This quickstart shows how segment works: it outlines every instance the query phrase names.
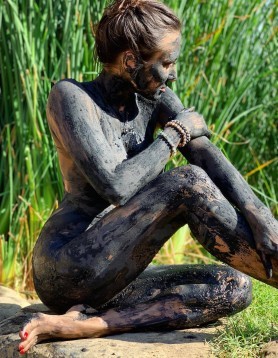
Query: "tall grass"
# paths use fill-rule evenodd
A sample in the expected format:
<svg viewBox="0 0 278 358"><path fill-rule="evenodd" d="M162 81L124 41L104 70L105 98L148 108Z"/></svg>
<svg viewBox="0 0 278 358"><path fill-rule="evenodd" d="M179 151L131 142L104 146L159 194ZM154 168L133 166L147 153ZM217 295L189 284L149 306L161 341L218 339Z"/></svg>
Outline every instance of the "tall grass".
<svg viewBox="0 0 278 358"><path fill-rule="evenodd" d="M0 183L0 282L17 288L23 291L33 290L31 275L31 252L41 227L63 194L57 158L45 119L45 104L52 84L62 78L71 77L80 81L90 80L96 76L100 68L93 58L94 41L90 30L100 17L106 2L94 0L59 1L33 0L0 0L0 84L1 88L0 115L1 132ZM274 0L261 1L217 0L213 2L186 0L167 0L168 4L172 7L183 21L183 44L178 67L179 79L173 87L186 105L194 106L205 116L214 134L213 139L246 178L267 205L277 212L277 199L275 195L277 188L277 128L275 109L277 105L277 88L274 83L277 70L277 42L274 23L275 13ZM158 262L184 262L183 251L189 251L188 261L211 260L198 245L194 245L187 228L183 228L165 247L157 258ZM183 164L181 157L169 165Z"/></svg>
<svg viewBox="0 0 278 358"><path fill-rule="evenodd" d="M240 357L245 358L249 358L264 357L260 353L262 346L268 342L277 340L278 334L278 305L277 307L278 291L274 288L266 285L256 280L253 280L253 300L251 305L245 310L232 317L228 318L225 327L221 327L221 330L216 338L211 342L214 355L219 358L236 358Z"/></svg>
<svg viewBox="0 0 278 358"><path fill-rule="evenodd" d="M47 97L53 83L62 78L72 77L78 80L89 79L99 70L97 65L92 59L94 41L91 35L92 22L97 21L103 9L101 2L77 1L12 1L0 2L0 26L1 30L0 45L1 101L0 107L1 119L1 168L0 191L1 198L0 211L1 215L0 224L0 282L23 289L32 289L31 268L31 253L36 239L42 226L62 195L62 187L56 155L45 119L45 108Z"/></svg>

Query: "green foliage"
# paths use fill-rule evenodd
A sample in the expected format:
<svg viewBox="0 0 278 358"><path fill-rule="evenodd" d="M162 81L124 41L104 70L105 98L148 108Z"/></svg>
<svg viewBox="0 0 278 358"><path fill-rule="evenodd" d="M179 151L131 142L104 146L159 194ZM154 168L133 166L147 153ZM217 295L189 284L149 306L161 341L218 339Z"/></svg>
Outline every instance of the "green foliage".
<svg viewBox="0 0 278 358"><path fill-rule="evenodd" d="M80 81L89 79L99 71L99 66L93 59L94 40L91 34L92 24L98 20L103 10L104 2L74 1L38 1L16 0L0 1L0 82L1 88L0 119L1 123L0 196L1 200L0 209L1 216L0 227L0 282L14 286L20 284L21 289L32 288L31 269L31 254L33 246L43 224L55 206L58 198L62 197L62 184L56 155L45 118L46 100L52 84L65 77L73 77Z"/></svg>
<svg viewBox="0 0 278 358"><path fill-rule="evenodd" d="M62 195L62 185L56 155L46 122L45 108L48 94L52 84L65 77L72 77L80 81L91 80L101 71L99 65L94 59L94 40L91 34L94 24L99 20L106 2L94 0L59 1L33 0L0 0L0 79L1 99L0 104L1 146L0 169L0 282L26 290L32 289L31 268L31 252L41 228ZM262 1L220 1L167 0L168 4L172 7L183 21L183 44L178 67L179 78L174 88L186 106L195 105L198 111L204 114L214 134L213 139L248 180L264 201L275 211L277 207L275 174L277 169L277 131L275 112L277 101L277 89L274 84L277 71L277 42L274 24L275 13L274 0ZM186 238L186 250L193 253L186 258L191 262L198 260L210 260L199 245L194 246L187 229L179 231L168 245L172 245L173 250L166 249L166 255L161 251L162 262L181 262L185 247L182 241ZM169 165L184 164L180 157Z"/></svg>
<svg viewBox="0 0 278 358"><path fill-rule="evenodd" d="M175 87L186 107L195 105L196 109L204 115L214 135L212 139L226 154L231 161L246 177L251 185L255 186L260 192L264 201L277 210L277 203L275 195L278 183L274 179L277 172L278 157L277 152L278 145L277 126L277 57L278 53L274 19L277 9L272 1L194 1L169 2L183 20L183 45L178 65L179 77ZM266 166L266 171L260 170Z"/></svg>
<svg viewBox="0 0 278 358"><path fill-rule="evenodd" d="M212 345L215 355L220 358L257 357L259 356L259 352L263 344L278 338L278 308L277 304L278 298L278 290L268 286L258 281L253 280L253 303L245 310L232 317L229 318L225 328L214 341Z"/></svg>

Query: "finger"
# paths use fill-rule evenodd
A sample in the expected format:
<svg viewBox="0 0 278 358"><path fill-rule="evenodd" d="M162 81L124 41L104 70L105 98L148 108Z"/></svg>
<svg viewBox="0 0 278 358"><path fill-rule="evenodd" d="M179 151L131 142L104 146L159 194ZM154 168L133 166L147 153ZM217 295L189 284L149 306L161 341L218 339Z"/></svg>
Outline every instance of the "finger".
<svg viewBox="0 0 278 358"><path fill-rule="evenodd" d="M194 112L195 111L195 107L194 106L189 108L184 108L180 113Z"/></svg>
<svg viewBox="0 0 278 358"><path fill-rule="evenodd" d="M264 254L262 251L260 251L258 252L261 260L265 269L266 274L267 278L268 279L272 278L273 273L273 269L271 260L271 256L269 255Z"/></svg>

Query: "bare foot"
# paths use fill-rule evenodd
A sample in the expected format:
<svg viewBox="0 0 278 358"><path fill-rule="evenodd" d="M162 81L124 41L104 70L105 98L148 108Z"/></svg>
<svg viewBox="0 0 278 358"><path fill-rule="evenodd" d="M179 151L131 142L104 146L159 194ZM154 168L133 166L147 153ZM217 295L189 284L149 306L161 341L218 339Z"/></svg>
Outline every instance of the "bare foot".
<svg viewBox="0 0 278 358"><path fill-rule="evenodd" d="M88 312L87 307L83 305L73 306L73 307L63 315L48 315L40 313L34 315L30 322L27 323L19 334L22 341L19 346L20 354L24 354L33 346L39 342L52 338L64 338L69 339L91 337L99 337L109 334L107 325L102 318L96 316L94 317L89 317L81 312Z"/></svg>

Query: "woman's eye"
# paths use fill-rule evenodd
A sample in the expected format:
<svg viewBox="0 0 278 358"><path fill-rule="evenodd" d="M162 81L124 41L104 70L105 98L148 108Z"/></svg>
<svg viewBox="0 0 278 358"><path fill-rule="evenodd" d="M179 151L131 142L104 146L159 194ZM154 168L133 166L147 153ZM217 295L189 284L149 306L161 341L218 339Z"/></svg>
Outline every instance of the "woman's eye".
<svg viewBox="0 0 278 358"><path fill-rule="evenodd" d="M167 68L171 66L172 64L172 62L166 62L162 65L166 68Z"/></svg>
<svg viewBox="0 0 278 358"><path fill-rule="evenodd" d="M176 60L175 62L167 62L163 63L163 66L166 68L170 68L168 67L173 66L176 64Z"/></svg>

